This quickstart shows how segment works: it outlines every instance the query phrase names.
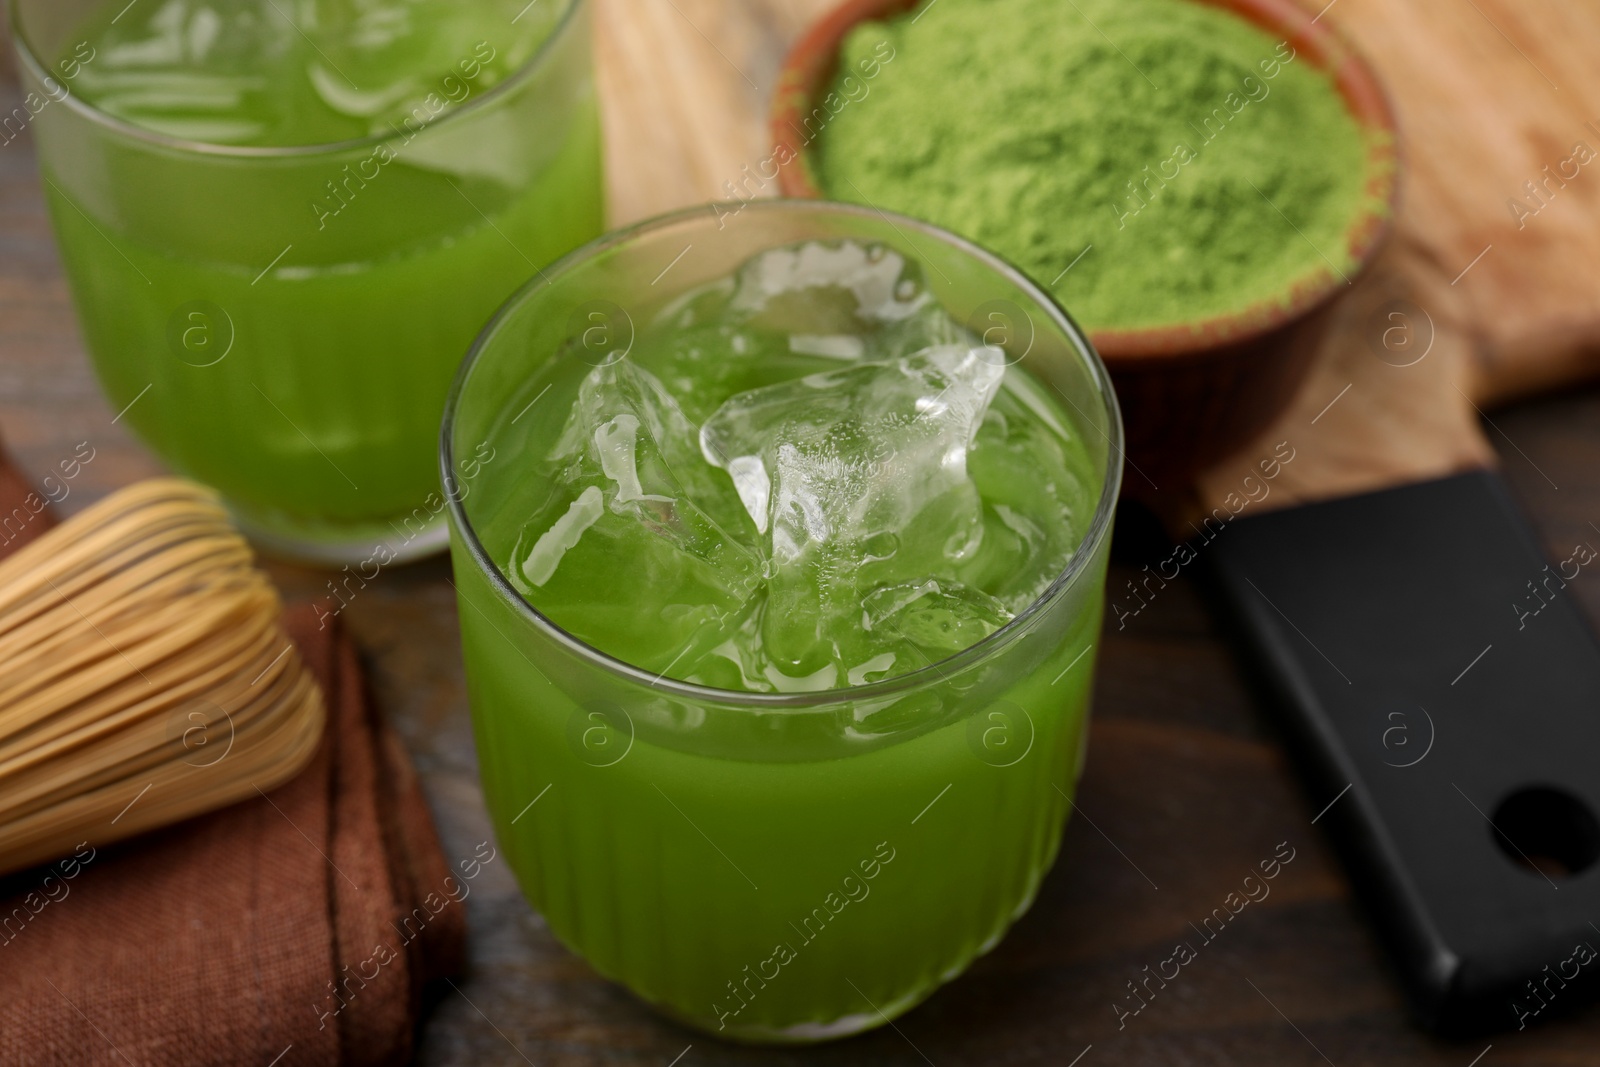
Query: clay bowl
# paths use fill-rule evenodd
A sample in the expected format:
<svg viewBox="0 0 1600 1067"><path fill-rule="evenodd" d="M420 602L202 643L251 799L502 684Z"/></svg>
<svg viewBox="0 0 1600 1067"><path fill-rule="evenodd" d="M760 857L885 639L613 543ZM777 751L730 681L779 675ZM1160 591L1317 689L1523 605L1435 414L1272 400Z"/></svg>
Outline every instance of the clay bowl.
<svg viewBox="0 0 1600 1067"><path fill-rule="evenodd" d="M1197 473L1260 436L1287 405L1303 381L1329 322L1331 304L1351 286L1327 269L1318 268L1275 295L1237 313L1194 322L1149 329L1091 331L1090 338L1109 368L1125 419L1130 472L1123 486L1137 495L1151 495L1158 487L1183 488ZM1354 269L1346 276L1352 281L1367 268L1388 236L1398 204L1399 166L1395 120L1381 85L1369 65L1326 19L1317 20L1288 0L1197 0L1236 14L1291 44L1300 58L1331 75L1347 107L1366 135L1367 210L1351 220L1345 239ZM858 22L894 17L914 8L919 0L846 0L813 25L789 53L772 104L770 123L783 196L823 198L806 149L828 114L814 109L834 77L841 42Z"/></svg>

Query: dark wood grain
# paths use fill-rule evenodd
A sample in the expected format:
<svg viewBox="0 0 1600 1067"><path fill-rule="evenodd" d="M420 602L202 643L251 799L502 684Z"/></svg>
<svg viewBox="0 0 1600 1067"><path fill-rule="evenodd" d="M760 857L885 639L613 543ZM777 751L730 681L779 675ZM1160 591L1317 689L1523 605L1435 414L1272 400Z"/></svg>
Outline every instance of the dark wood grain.
<svg viewBox="0 0 1600 1067"><path fill-rule="evenodd" d="M1111 622L1102 643L1088 771L1058 862L1031 911L993 952L894 1027L822 1048L764 1051L725 1045L662 1021L557 944L501 866L488 866L467 902L472 931L470 975L431 1014L420 1043L423 1064L638 1065L652 1067L716 1065L1066 1065L1092 1044L1079 1067L1121 1064L1430 1065L1465 1067L1491 1043L1441 1044L1408 1026L1397 988L1313 819L1323 799L1303 797L1280 752L1269 715L1257 704L1190 582L1180 577L1120 630ZM62 507L71 513L109 490L162 468L113 418L86 361L43 212L27 139L0 149L0 429L23 469L38 478L86 439L97 451ZM345 614L370 667L381 706L399 728L417 761L450 857L465 857L490 833L478 786L459 656L453 593L442 560L388 572L359 595ZM1558 559L1579 540L1600 541L1600 400L1590 389L1492 414L1504 468ZM1297 853L1264 903L1250 907L1121 1032L1112 1008L1146 964L1154 965L1235 887L1248 869L1286 840ZM1600 1064L1600 1009L1495 1039L1480 1067ZM1110 593L1168 550L1154 519L1130 508L1121 515ZM314 572L274 564L271 571L288 599L314 596L324 580ZM1600 618L1600 579L1586 573L1569 588L1593 618ZM10 109L16 89L2 81L0 106Z"/></svg>

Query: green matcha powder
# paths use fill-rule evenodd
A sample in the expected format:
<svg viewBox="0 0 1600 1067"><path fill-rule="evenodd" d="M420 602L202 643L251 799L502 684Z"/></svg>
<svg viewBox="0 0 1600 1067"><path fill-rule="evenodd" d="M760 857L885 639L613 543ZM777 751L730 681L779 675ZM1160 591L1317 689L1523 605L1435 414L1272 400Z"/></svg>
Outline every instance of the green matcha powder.
<svg viewBox="0 0 1600 1067"><path fill-rule="evenodd" d="M828 196L925 218L994 249L1048 287L1088 330L1140 328L1201 320L1286 295L1289 284L1321 270L1347 276L1352 268L1344 232L1365 203L1365 137L1328 78L1287 44L1228 13L1187 0L935 0L909 15L856 28L843 47L834 97L815 149L816 174ZM867 59L893 54L870 81L860 76Z"/></svg>

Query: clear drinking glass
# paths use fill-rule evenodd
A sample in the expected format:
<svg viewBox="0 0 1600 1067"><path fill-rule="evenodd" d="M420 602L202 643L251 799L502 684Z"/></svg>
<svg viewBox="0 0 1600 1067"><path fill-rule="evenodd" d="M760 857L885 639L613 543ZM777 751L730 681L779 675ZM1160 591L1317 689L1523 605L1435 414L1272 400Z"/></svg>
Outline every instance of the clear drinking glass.
<svg viewBox="0 0 1600 1067"><path fill-rule="evenodd" d="M498 837L527 895L561 941L667 1014L720 1036L775 1043L821 1040L872 1027L910 1008L996 943L1032 900L1053 859L1081 767L1110 529L1121 476L1121 423L1105 369L1082 333L1044 291L1009 265L958 237L907 218L821 201L771 201L687 210L608 236L565 258L511 299L484 331L461 368L447 405L441 444L465 661L483 783ZM1013 365L1056 394L1091 457L1099 498L1075 556L1041 596L1000 631L941 662L872 684L812 693L739 693L673 680L617 660L564 632L518 596L501 571L528 509L525 472L548 457L528 444L540 420L565 421L568 402L539 395L534 373L554 358L590 365L625 356L635 328L689 290L730 273L755 252L808 239L880 243L924 264L926 284L958 320L978 323Z"/></svg>
<svg viewBox="0 0 1600 1067"><path fill-rule="evenodd" d="M553 29L528 60L499 83L479 90L472 74L501 41L485 41L444 74L416 108L376 137L307 146L236 146L185 140L127 122L85 102L79 88L109 62L84 29L109 0L11 0L12 27L38 148L41 178L88 348L113 407L173 468L215 486L255 540L286 554L327 562L390 561L440 549L446 538L433 446L449 382L472 337L499 304L542 265L600 233L602 223L600 148L587 2L554 0Z"/></svg>

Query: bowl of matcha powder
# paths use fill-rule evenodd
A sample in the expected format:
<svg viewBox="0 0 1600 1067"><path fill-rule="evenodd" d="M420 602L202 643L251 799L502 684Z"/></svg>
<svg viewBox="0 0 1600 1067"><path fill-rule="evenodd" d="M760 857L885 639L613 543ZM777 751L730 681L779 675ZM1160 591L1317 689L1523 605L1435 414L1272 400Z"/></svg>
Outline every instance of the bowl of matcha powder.
<svg viewBox="0 0 1600 1067"><path fill-rule="evenodd" d="M1113 374L1128 426L1131 490L1184 478L1260 436L1302 382L1333 303L1369 263L1388 234L1399 191L1395 123L1376 76L1328 19L1280 0L849 0L818 22L790 53L773 105L774 163L784 195L849 201L919 217L963 235L1010 260L1047 289L1090 335Z"/></svg>

